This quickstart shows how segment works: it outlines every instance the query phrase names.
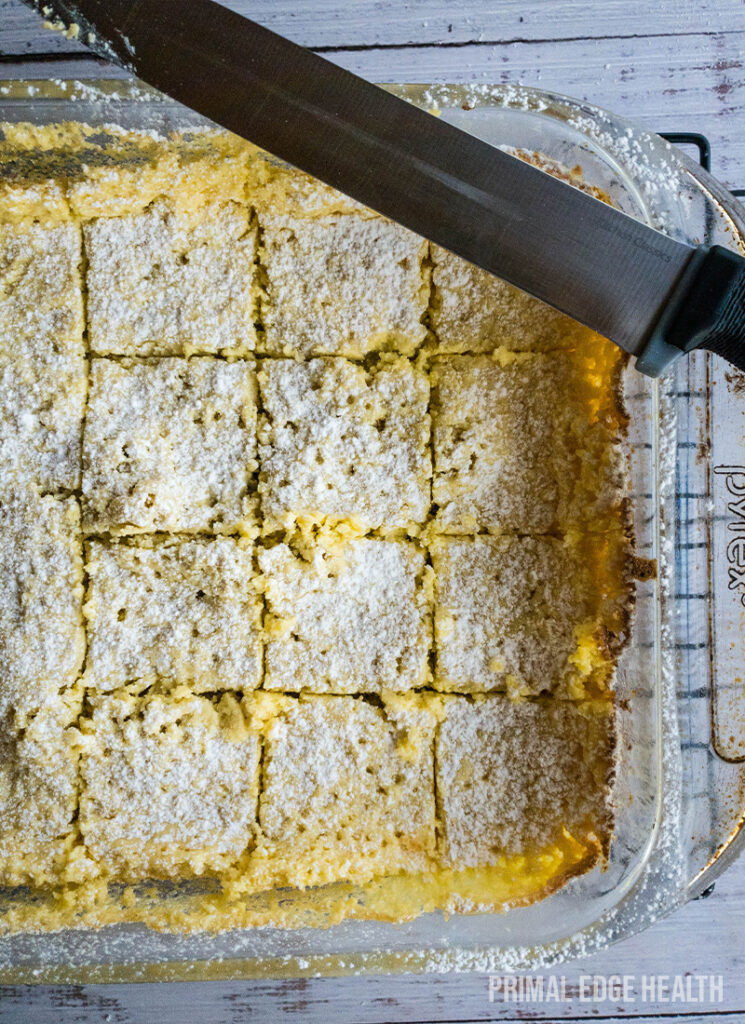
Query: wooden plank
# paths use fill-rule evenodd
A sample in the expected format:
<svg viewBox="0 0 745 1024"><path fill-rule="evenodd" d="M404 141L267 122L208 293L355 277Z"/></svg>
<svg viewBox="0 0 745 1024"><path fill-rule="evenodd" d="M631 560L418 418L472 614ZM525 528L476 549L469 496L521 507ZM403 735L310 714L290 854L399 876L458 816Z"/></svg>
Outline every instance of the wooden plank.
<svg viewBox="0 0 745 1024"><path fill-rule="evenodd" d="M4 1010L0 1006L0 1022L11 1024L99 1024L106 1022L113 1024L152 1024L155 1019L161 1024L184 1024L189 1021L210 1024L237 1024L250 1020L274 1023L288 1019L306 1021L302 1011L306 1004L303 992L295 994L299 1010L289 1019L280 1010L258 1003L233 1000L227 1008L216 1009L209 987L188 986L194 997L188 999L161 995L153 992L121 997L115 992L98 994L87 990L70 993L59 989L50 998L32 1002L10 1000ZM638 1015L626 1012L621 1016L599 1012L591 1018L598 1021L630 1020L635 1024L712 1024L742 1024L743 1016L739 1013L701 1012L695 1010L691 1012ZM448 1017L448 1024L481 1024L485 1021L520 1022L527 1020L552 1020L535 1014L532 1008L522 1007L512 1011L511 1016L469 1017ZM326 1005L325 1022L341 1021L345 1024L359 1024L360 1018L340 1016L344 1011L333 998ZM380 1024L404 1024L401 1018L393 1016L380 1016ZM391 1013L395 1013L396 1001L382 998L378 1001ZM437 1024L436 1018L420 1018L416 1024Z"/></svg>
<svg viewBox="0 0 745 1024"><path fill-rule="evenodd" d="M640 1023L677 1017L702 1022L710 1016L719 1024L734 1021L745 1009L745 860L735 864L718 883L713 896L693 903L649 930L586 960L544 972L566 976L567 993L578 993L580 976L634 975L638 997L636 1003L591 1002L547 1003L533 1002L513 1003L489 1002L489 978L481 974L321 979L307 978L287 981L223 982L151 985L8 987L0 991L0 1022L47 1024L97 1024L101 1021L176 1024L189 1020L228 1024L249 1019L326 1024L335 1019L350 1024L433 1022L464 1022L529 1019L560 1021L608 1018L619 1015ZM699 1004L641 1000L641 975L682 975L686 973L723 976L723 1001Z"/></svg>
<svg viewBox="0 0 745 1024"><path fill-rule="evenodd" d="M268 0L223 0L225 5L257 20L268 27L310 47L390 46L415 43L418 47L443 43L454 46L469 42L539 41L575 38L631 38L639 36L697 34L704 29L712 35L726 32L744 19L741 0L699 0L695 3L672 0L604 0L601 10L596 0L484 0L477 5L459 0L357 0L349 4L338 0ZM41 31L39 17L17 0L0 0L0 53L27 55L36 52L77 52L82 46L59 35Z"/></svg>

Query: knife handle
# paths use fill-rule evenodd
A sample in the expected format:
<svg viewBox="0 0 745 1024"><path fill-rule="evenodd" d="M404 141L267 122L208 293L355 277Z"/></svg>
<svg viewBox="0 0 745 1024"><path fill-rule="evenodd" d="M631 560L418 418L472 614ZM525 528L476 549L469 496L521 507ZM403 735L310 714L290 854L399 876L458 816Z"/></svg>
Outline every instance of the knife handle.
<svg viewBox="0 0 745 1024"><path fill-rule="evenodd" d="M651 336L636 362L637 369L652 377L659 377L680 354L703 348L722 356L739 369L745 371L745 259L722 246L703 247L696 249L673 291Z"/></svg>

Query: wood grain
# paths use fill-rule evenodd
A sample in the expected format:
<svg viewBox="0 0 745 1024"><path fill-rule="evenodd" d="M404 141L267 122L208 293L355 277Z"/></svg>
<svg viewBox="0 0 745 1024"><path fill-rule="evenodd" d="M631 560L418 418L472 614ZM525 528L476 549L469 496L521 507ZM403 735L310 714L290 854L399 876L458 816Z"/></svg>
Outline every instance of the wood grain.
<svg viewBox="0 0 745 1024"><path fill-rule="evenodd" d="M355 0L351 3L340 0L222 0L223 4L308 47L392 46L410 44L423 47L439 44L455 46L470 42L552 41L560 39L593 38L633 38L707 33L727 35L739 24L745 30L745 16L741 0L699 0L695 3L676 0L658 0L652 3L641 0L605 0L601 5L595 0L489 0L468 3L463 0ZM0 0L0 23L2 30L0 53L79 52L82 44L64 39L60 34L40 31L40 18L17 0Z"/></svg>
<svg viewBox="0 0 745 1024"><path fill-rule="evenodd" d="M597 103L633 119L653 131L698 131L710 137L713 155L713 172L727 185L745 184L745 132L733 132L732 126L745 118L745 33L731 33L723 43L720 37L704 34L635 39L605 39L503 44L485 47L472 45L456 49L420 50L413 48L336 53L333 60L373 81L474 81L528 84Z"/></svg>

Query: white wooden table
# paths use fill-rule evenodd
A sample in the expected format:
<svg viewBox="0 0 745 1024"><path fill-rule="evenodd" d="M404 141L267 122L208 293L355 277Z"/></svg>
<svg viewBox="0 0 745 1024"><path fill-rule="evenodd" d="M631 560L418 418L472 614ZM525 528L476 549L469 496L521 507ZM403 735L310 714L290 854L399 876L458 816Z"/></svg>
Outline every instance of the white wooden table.
<svg viewBox="0 0 745 1024"><path fill-rule="evenodd" d="M379 81L489 81L532 84L596 102L658 131L696 131L707 135L712 145L712 172L730 187L745 187L745 0L294 0L231 0L230 5L367 78ZM745 1018L745 859L720 879L712 896L691 904L666 921L588 961L565 966L552 972L566 977L567 1003L490 1003L488 979L480 975L412 976L138 986L0 988L0 1024L27 1021L37 1024L154 1022L169 1024L286 1020L364 1022L605 1019L619 1016L639 1022L674 1018L723 1024ZM0 0L0 77L96 77L111 71L85 55L82 47L40 27L39 19L14 0ZM589 975L634 975L636 1001L585 1002L578 997L580 978ZM722 1001L699 1003L670 1001L674 976L722 975ZM642 1001L642 975L668 976L671 988Z"/></svg>

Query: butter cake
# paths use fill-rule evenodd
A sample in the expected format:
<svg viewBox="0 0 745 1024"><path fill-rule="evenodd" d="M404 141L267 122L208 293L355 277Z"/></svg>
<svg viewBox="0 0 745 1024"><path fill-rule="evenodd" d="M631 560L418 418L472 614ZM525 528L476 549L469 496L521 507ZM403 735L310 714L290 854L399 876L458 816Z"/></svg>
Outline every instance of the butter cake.
<svg viewBox="0 0 745 1024"><path fill-rule="evenodd" d="M257 316L256 253L256 232L246 208L236 203L214 203L184 212L160 200L142 212L123 217L98 219L84 227L87 261L87 282L90 349L97 355L148 356L152 355L245 354L256 346L254 322Z"/></svg>
<svg viewBox="0 0 745 1024"><path fill-rule="evenodd" d="M154 541L144 538L130 542L106 543L91 541L87 547L86 571L89 583L85 608L88 642L85 680L88 686L104 692L133 682L143 686L161 682L190 684L196 692L224 689L254 689L262 680L261 604L254 582L253 550L250 542L227 537Z"/></svg>
<svg viewBox="0 0 745 1024"><path fill-rule="evenodd" d="M313 359L305 362L283 359L263 361L258 377L264 414L259 423L260 476L259 489L265 530L292 529L298 521L312 523L352 520L360 532L382 528L401 529L425 522L430 507L429 388L426 375L402 357L388 357L369 370L350 361L337 358Z"/></svg>
<svg viewBox="0 0 745 1024"><path fill-rule="evenodd" d="M81 668L85 652L85 635L82 616L83 576L79 508L75 498L60 499L30 491L20 494L0 495L0 703L0 719L11 710L22 727L28 715L53 704L60 690L74 683Z"/></svg>
<svg viewBox="0 0 745 1024"><path fill-rule="evenodd" d="M106 359L92 359L90 392L83 441L84 528L93 533L132 534L143 532L240 532L249 529L254 519L250 480L256 468L255 451L256 384L253 366L244 362L229 362L209 357L196 357L188 361L172 358L140 362L123 362Z"/></svg>
<svg viewBox="0 0 745 1024"><path fill-rule="evenodd" d="M6 719L0 729L0 885L9 886L25 885L50 886L65 880L76 880L75 869L76 818L79 794L78 767L79 754L75 726L80 707L80 694L51 701L26 726L22 734L16 734Z"/></svg>
<svg viewBox="0 0 745 1024"><path fill-rule="evenodd" d="M267 217L284 217L289 222L297 218L313 218L353 214L359 218L367 219L380 218L374 211L323 182L294 167L277 160L264 158L251 160L248 175L248 193L262 225Z"/></svg>
<svg viewBox="0 0 745 1024"><path fill-rule="evenodd" d="M592 536L572 541L548 537L507 536L441 537L434 540L431 547L436 584L435 603L436 689L467 692L507 691L513 695L549 692L581 699L588 688L603 687L608 661L606 648L612 627L617 626L613 595L605 590L602 575L598 578L599 542Z"/></svg>
<svg viewBox="0 0 745 1024"><path fill-rule="evenodd" d="M83 310L80 271L82 256L80 228L72 223L48 226L32 223L19 228L0 223L0 480L13 480L21 487L30 482L45 491L77 488L80 484L80 438L87 386L87 369L83 340Z"/></svg>
<svg viewBox="0 0 745 1024"><path fill-rule="evenodd" d="M252 842L255 827L260 743L236 699L226 694L216 703L203 697L186 694L134 696L122 691L112 695L90 698L92 713L80 720L82 789L79 825L87 853L102 875L122 879L192 877L228 867Z"/></svg>
<svg viewBox="0 0 745 1024"><path fill-rule="evenodd" d="M349 541L340 553L317 548L310 559L298 556L284 543L258 553L267 608L265 624L267 639L264 689L274 690L346 693L380 692L385 689L400 691L425 685L429 680L429 656L431 636L430 585L424 552L411 543L362 538Z"/></svg>
<svg viewBox="0 0 745 1024"><path fill-rule="evenodd" d="M604 702L516 701L494 695L474 702L464 697L447 697L445 718L439 730L436 743L437 791L443 839L441 851L444 862L454 867L475 867L497 863L499 857L546 851L570 837L596 856L608 844L611 815L608 797L614 740L612 706Z"/></svg>
<svg viewBox="0 0 745 1024"><path fill-rule="evenodd" d="M427 911L504 910L539 900L605 858L613 825L614 670L628 627L630 601L621 445L624 423L616 379L622 358L614 347L540 303L227 133L199 131L164 139L119 128L3 125L0 156L0 883L0 931L139 922L174 931L334 923L350 917L402 922Z"/></svg>
<svg viewBox="0 0 745 1024"><path fill-rule="evenodd" d="M300 699L278 697L277 713L268 726L259 809L260 839L250 868L257 885L316 885L339 880L362 882L376 875L428 869L434 852L435 828L432 746L436 717L413 697L396 707L380 709L358 698L317 696Z"/></svg>
<svg viewBox="0 0 745 1024"><path fill-rule="evenodd" d="M599 521L604 516L620 516L620 453L615 432L595 407L612 400L602 392L608 378L586 376L584 362L571 353L513 354L497 349L492 356L449 356L437 361L432 371L433 402L432 407L434 459L433 498L438 508L436 523L444 532L465 534L486 531L544 534Z"/></svg>
<svg viewBox="0 0 745 1024"><path fill-rule="evenodd" d="M358 358L381 349L411 354L425 338L426 330L422 322L429 298L428 274L424 266L428 243L404 228L382 218L367 218L352 214L329 214L310 218L266 215L263 219L263 257L267 278L267 294L264 318L266 352L272 355L306 357L332 354Z"/></svg>
<svg viewBox="0 0 745 1024"><path fill-rule="evenodd" d="M0 332L3 336L12 335L16 341L24 339L29 346L29 358L43 355L47 346L56 351L82 355L83 311L80 270L82 252L80 227L73 223L46 225L33 222L18 226L0 223Z"/></svg>
<svg viewBox="0 0 745 1024"><path fill-rule="evenodd" d="M500 347L513 351L543 352L566 349L600 340L586 328L536 298L437 246L432 246L434 292L432 312L432 325L437 341L437 351L443 353L489 353Z"/></svg>

